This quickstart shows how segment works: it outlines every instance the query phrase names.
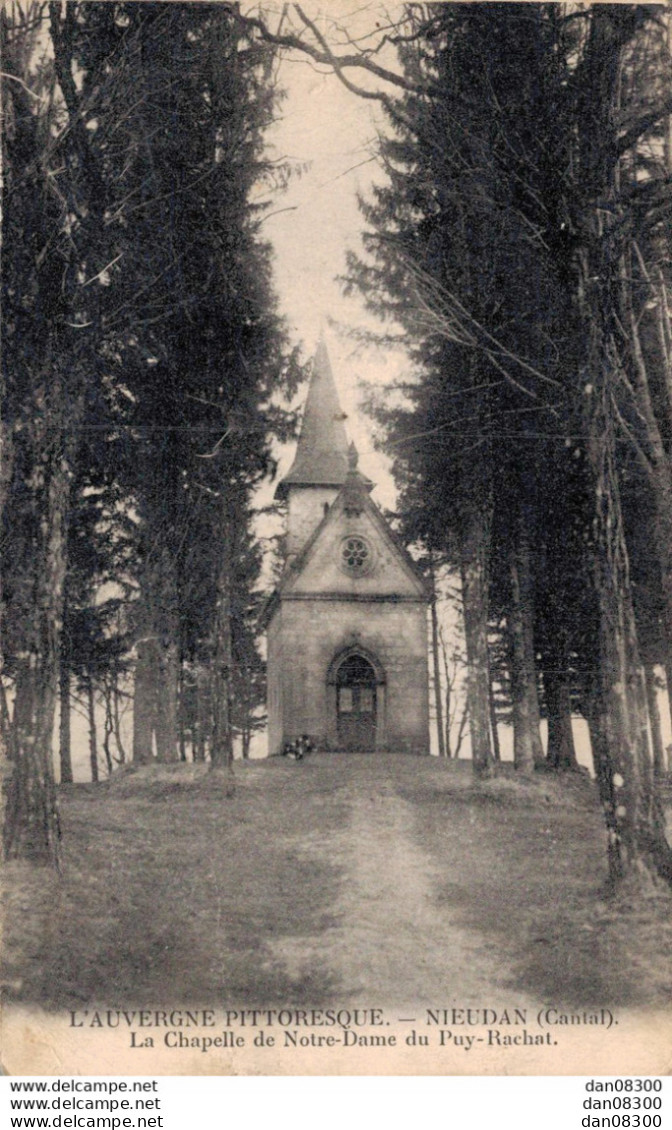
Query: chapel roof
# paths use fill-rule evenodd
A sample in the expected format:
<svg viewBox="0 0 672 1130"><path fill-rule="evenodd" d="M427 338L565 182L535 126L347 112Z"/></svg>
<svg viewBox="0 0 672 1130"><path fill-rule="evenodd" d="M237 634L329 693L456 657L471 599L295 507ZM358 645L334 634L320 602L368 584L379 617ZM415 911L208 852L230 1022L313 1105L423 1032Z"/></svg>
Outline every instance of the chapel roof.
<svg viewBox="0 0 672 1130"><path fill-rule="evenodd" d="M295 459L288 473L279 483L276 492L276 497L285 498L290 486L325 486L340 487L345 481L348 470L348 441L343 421L345 416L341 408L325 341L321 335L313 362L313 371L308 392Z"/></svg>
<svg viewBox="0 0 672 1130"><path fill-rule="evenodd" d="M345 480L332 505L325 511L321 520L299 553L289 559L278 585L264 604L261 614L262 627L267 628L282 600L293 591L325 537L330 537L329 531L352 532L352 526L348 527L348 520L368 519L370 535L389 547L392 557L402 568L403 574L414 582L416 590L414 600L429 601L429 591L427 582L399 537L392 529L370 495L372 482L358 471L356 449L351 444L349 466ZM408 595L398 589L399 574L392 582L393 588L378 590L371 599L397 602L401 599L408 599ZM320 596L334 597L334 592L342 592L343 577L339 577L335 589L332 581L328 581ZM330 560L334 559L332 535L329 545ZM347 592L351 594L352 582L348 581ZM335 544L339 545L340 535Z"/></svg>

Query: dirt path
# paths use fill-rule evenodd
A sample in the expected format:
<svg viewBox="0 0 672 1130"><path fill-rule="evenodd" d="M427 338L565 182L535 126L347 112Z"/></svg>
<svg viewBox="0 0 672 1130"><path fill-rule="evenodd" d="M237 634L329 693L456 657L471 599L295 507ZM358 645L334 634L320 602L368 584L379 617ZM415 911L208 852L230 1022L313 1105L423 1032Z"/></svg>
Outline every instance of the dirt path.
<svg viewBox="0 0 672 1130"><path fill-rule="evenodd" d="M363 1002L397 1009L401 1018L416 1004L502 1007L546 1000L569 1008L658 1006L670 1000L669 956L672 934L668 895L626 906L604 900L604 825L589 782L581 779L518 781L504 775L485 784L475 783L468 765L440 763L434 758L323 754L298 765L278 758L237 767L235 796L228 795L228 780L191 765L121 774L106 786L73 788L63 793L64 860L59 877L17 863L8 868L4 975L15 999L68 1010L91 1002L116 1007L210 1004L214 998L234 1006L359 1006Z"/></svg>
<svg viewBox="0 0 672 1130"><path fill-rule="evenodd" d="M506 1045L468 1045L469 1023L452 1020L452 1009L524 1010L532 1022L544 1004L568 1011L607 1007L619 1013L620 1069L601 1028L571 1030L572 1071L586 1070L585 1044L593 1032L593 1073L649 1072L666 1037L660 1024L643 1043L633 1025L644 1008L669 1013L672 930L669 895L625 903L604 901L604 826L589 782L579 779L519 781L504 774L489 782L475 782L468 766L404 756L317 755L301 765L278 759L236 767L237 790L231 796L228 778L191 765L123 773L107 785L63 791L64 859L60 876L22 864L10 864L6 903L5 977L16 1037L31 1058L40 1039L53 1070L53 1049L58 1048L58 1074L85 1070L77 1057L66 1071L60 1048L85 1048L91 1073L120 1071L120 1054L131 1073L138 1073L138 1052L129 1050L127 1032L82 1032L82 1043L74 1043L67 1010L196 1008L241 1009L382 1009L394 1044L370 1046L359 1060L360 1045L305 1045L305 1059L278 1042L278 1060L260 1058L248 1038L243 1057L178 1053L159 1036L155 1072L266 1071L348 1074L352 1071L549 1071L547 1047L520 1046L520 1059ZM34 1037L24 1010L35 1008L64 1024L62 1036L45 1041L43 1019ZM439 1042L428 1010L445 1011L451 1043ZM441 1058L422 1059L430 1044Z"/></svg>
<svg viewBox="0 0 672 1130"><path fill-rule="evenodd" d="M421 1001L488 1001L494 1008L507 999L507 989L497 987L503 973L508 973L488 951L483 937L459 924L456 910L437 896L444 876L417 838L413 806L398 794L393 770L382 777L380 760L368 773L366 763L347 773L338 789L340 801L347 803L348 822L340 831L314 837L300 847L303 855L341 868L340 889L334 907L335 925L317 936L279 938L272 947L293 980L300 981L310 968L320 967L340 985L339 999L355 1001L362 997L402 1008ZM465 861L457 853L457 838L453 844L456 869L464 871Z"/></svg>

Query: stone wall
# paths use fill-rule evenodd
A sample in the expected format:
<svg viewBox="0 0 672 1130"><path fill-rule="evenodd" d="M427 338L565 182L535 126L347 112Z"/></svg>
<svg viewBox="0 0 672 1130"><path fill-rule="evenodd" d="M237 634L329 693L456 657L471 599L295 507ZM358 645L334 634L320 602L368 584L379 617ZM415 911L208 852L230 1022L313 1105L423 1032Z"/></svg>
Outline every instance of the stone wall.
<svg viewBox="0 0 672 1130"><path fill-rule="evenodd" d="M322 594L335 592L354 595L420 596L424 593L422 582L405 567L379 516L369 511L353 516L343 514L340 501L333 506L331 519L323 530L301 572L289 585L292 592L308 594ZM371 571L361 576L352 576L343 571L341 557L343 540L353 536L363 537L368 543L371 553Z"/></svg>
<svg viewBox="0 0 672 1130"><path fill-rule="evenodd" d="M378 692L377 745L383 750L429 753L429 718L427 660L427 614L425 601L397 600L341 600L331 599L283 599L269 627L268 650L269 684L269 753L278 753L286 739L306 733L317 739L322 748L337 748L335 688L327 685L328 669L336 653L349 647L359 646L376 656L385 673L385 684Z"/></svg>
<svg viewBox="0 0 672 1130"><path fill-rule="evenodd" d="M268 742L269 752L280 752L284 741L282 723L283 711L283 675L284 665L282 652L283 644L281 631L282 625L282 607L278 607L267 629L267 702L268 724Z"/></svg>
<svg viewBox="0 0 672 1130"><path fill-rule="evenodd" d="M292 488L289 492L287 522L287 555L295 555L301 551L324 517L325 505L330 506L338 494L338 487L310 487Z"/></svg>

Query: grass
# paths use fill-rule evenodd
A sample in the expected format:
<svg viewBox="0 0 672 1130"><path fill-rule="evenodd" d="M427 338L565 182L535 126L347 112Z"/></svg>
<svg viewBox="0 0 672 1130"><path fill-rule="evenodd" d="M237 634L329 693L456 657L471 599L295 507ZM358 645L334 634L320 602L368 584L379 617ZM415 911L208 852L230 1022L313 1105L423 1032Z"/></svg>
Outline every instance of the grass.
<svg viewBox="0 0 672 1130"><path fill-rule="evenodd" d="M593 787L584 777L559 780L547 775L528 783L506 777L478 785L463 766L410 757L320 755L298 764L279 759L236 766L236 790L230 797L226 775L190 766L122 772L100 786L76 785L62 789L63 861L60 875L15 861L6 868L4 975L8 998L52 1009L245 1003L250 1006L347 1004L365 989L376 992L376 1003L446 999L455 992L481 1003L516 993L570 1007L666 1006L670 1000L671 895L658 889L607 897L603 827Z"/></svg>

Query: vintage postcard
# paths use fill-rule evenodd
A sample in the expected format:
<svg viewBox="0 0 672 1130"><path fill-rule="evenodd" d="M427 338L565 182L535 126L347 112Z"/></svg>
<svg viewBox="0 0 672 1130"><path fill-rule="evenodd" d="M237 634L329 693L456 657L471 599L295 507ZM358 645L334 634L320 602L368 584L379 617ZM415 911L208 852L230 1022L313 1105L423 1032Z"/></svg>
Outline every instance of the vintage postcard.
<svg viewBox="0 0 672 1130"><path fill-rule="evenodd" d="M3 248L2 702L4 845L2 1068L11 1075L665 1075L672 1053L671 732L672 627L671 34L670 5L530 4L187 3L7 0L2 10Z"/></svg>

